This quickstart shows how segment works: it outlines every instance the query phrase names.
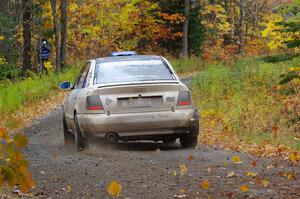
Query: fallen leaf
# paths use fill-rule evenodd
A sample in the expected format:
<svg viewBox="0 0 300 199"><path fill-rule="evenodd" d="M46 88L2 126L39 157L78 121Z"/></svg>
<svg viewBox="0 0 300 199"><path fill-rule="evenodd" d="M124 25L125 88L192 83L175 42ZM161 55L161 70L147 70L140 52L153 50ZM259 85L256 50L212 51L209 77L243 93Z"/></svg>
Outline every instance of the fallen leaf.
<svg viewBox="0 0 300 199"><path fill-rule="evenodd" d="M234 156L231 158L232 162L235 162L233 163L238 164L242 163L239 156Z"/></svg>
<svg viewBox="0 0 300 199"><path fill-rule="evenodd" d="M235 173L231 171L232 172L228 172L226 177L229 178L233 177L235 174Z"/></svg>
<svg viewBox="0 0 300 199"><path fill-rule="evenodd" d="M187 195L183 194L184 195L173 195L174 198L187 198Z"/></svg>
<svg viewBox="0 0 300 199"><path fill-rule="evenodd" d="M226 194L226 197L230 199L233 197L233 192L230 192Z"/></svg>
<svg viewBox="0 0 300 199"><path fill-rule="evenodd" d="M207 170L207 172L210 172L208 173L212 172L212 168L210 167L208 167Z"/></svg>
<svg viewBox="0 0 300 199"><path fill-rule="evenodd" d="M208 189L210 185L208 180L203 180L205 181L202 181L200 185L202 188L202 189L206 189L207 190Z"/></svg>
<svg viewBox="0 0 300 199"><path fill-rule="evenodd" d="M186 189L180 189L179 191L181 194L186 193Z"/></svg>
<svg viewBox="0 0 300 199"><path fill-rule="evenodd" d="M297 157L296 153L292 152L291 154L290 152L289 159L292 164L296 164L298 160L297 161Z"/></svg>
<svg viewBox="0 0 300 199"><path fill-rule="evenodd" d="M246 185L242 185L238 188L243 192L248 192L249 191L249 187Z"/></svg>
<svg viewBox="0 0 300 199"><path fill-rule="evenodd" d="M112 181L107 188L108 193L112 196L119 196L122 191L122 187L121 184L117 183L119 182L113 181Z"/></svg>
<svg viewBox="0 0 300 199"><path fill-rule="evenodd" d="M273 165L269 165L268 164L267 169L273 169L275 167Z"/></svg>
<svg viewBox="0 0 300 199"><path fill-rule="evenodd" d="M188 158L189 162L190 161L194 160L194 156L193 155L189 155Z"/></svg>
<svg viewBox="0 0 300 199"><path fill-rule="evenodd" d="M287 178L289 180L296 180L296 175L295 171L291 171L293 172L288 173Z"/></svg>
<svg viewBox="0 0 300 199"><path fill-rule="evenodd" d="M262 186L266 188L269 186L270 182L268 179L263 179L261 182Z"/></svg>
<svg viewBox="0 0 300 199"><path fill-rule="evenodd" d="M258 166L257 165L256 161L254 161L256 160L252 161L251 165L254 167Z"/></svg>
<svg viewBox="0 0 300 199"><path fill-rule="evenodd" d="M252 172L246 172L246 175L250 177L256 177L258 175Z"/></svg>
<svg viewBox="0 0 300 199"><path fill-rule="evenodd" d="M180 174L183 175L185 175L187 172L187 166L184 164L180 164L179 166L180 170Z"/></svg>
<svg viewBox="0 0 300 199"><path fill-rule="evenodd" d="M171 173L175 176L177 176L177 172L175 170Z"/></svg>
<svg viewBox="0 0 300 199"><path fill-rule="evenodd" d="M66 190L66 192L70 193L72 190L72 186L71 185L67 185Z"/></svg>

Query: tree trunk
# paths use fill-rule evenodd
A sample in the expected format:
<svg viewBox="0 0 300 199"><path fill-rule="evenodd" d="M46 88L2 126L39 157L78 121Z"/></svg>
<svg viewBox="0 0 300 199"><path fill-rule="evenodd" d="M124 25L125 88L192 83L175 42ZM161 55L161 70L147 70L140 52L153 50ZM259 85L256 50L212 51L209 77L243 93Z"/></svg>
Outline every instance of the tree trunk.
<svg viewBox="0 0 300 199"><path fill-rule="evenodd" d="M22 68L24 73L26 70L30 70L32 66L31 63L31 18L32 20L31 11L30 0L22 0L23 15L23 19L22 23L23 27L23 68Z"/></svg>
<svg viewBox="0 0 300 199"><path fill-rule="evenodd" d="M66 64L66 50L67 32L67 12L68 0L61 0L61 16L60 20L61 26L61 49L60 54L61 68L64 69Z"/></svg>
<svg viewBox="0 0 300 199"><path fill-rule="evenodd" d="M55 41L56 57L56 72L59 72L61 69L60 63L61 65L60 58L60 52L59 37L58 22L58 18L56 10L56 0L51 0L52 13L53 19L54 29L55 37Z"/></svg>
<svg viewBox="0 0 300 199"><path fill-rule="evenodd" d="M254 32L255 34L258 26L258 21L259 7L259 0L256 0L255 5L255 9L254 24Z"/></svg>
<svg viewBox="0 0 300 199"><path fill-rule="evenodd" d="M186 57L188 53L188 35L189 19L190 2L190 0L185 0L184 4L185 14L185 20L183 26L183 37L182 42L183 46L181 55L182 57Z"/></svg>
<svg viewBox="0 0 300 199"><path fill-rule="evenodd" d="M244 13L244 0L240 0L239 7L240 7L240 11L239 26L239 52L242 52L244 43L244 40L243 35L244 37L243 33L244 35L243 29Z"/></svg>

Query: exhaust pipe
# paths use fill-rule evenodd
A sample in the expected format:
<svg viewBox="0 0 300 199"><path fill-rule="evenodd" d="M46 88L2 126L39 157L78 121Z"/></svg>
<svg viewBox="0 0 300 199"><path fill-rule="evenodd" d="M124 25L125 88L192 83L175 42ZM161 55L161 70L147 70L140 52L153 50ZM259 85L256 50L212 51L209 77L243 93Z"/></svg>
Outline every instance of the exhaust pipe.
<svg viewBox="0 0 300 199"><path fill-rule="evenodd" d="M116 143L119 139L119 137L117 133L108 133L105 135L105 139L110 143Z"/></svg>

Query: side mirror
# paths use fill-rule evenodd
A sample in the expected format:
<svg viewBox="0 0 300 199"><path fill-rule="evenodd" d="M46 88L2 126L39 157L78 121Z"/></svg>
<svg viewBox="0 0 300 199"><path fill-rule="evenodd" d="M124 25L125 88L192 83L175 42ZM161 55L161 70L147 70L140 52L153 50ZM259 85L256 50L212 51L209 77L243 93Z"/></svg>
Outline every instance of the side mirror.
<svg viewBox="0 0 300 199"><path fill-rule="evenodd" d="M71 90L72 88L73 87L71 82L70 81L66 81L59 84L59 89L62 90Z"/></svg>

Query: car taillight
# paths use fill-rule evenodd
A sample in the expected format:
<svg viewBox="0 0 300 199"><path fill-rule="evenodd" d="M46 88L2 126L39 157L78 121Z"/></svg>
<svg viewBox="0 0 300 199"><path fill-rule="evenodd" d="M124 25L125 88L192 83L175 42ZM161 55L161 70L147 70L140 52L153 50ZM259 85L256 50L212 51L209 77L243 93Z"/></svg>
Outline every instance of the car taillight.
<svg viewBox="0 0 300 199"><path fill-rule="evenodd" d="M89 110L103 110L103 106L99 96L95 95L97 96L87 96L86 101L86 109Z"/></svg>
<svg viewBox="0 0 300 199"><path fill-rule="evenodd" d="M187 91L183 91L179 92L178 100L177 102L177 106L184 106L191 105L191 97L189 92Z"/></svg>

